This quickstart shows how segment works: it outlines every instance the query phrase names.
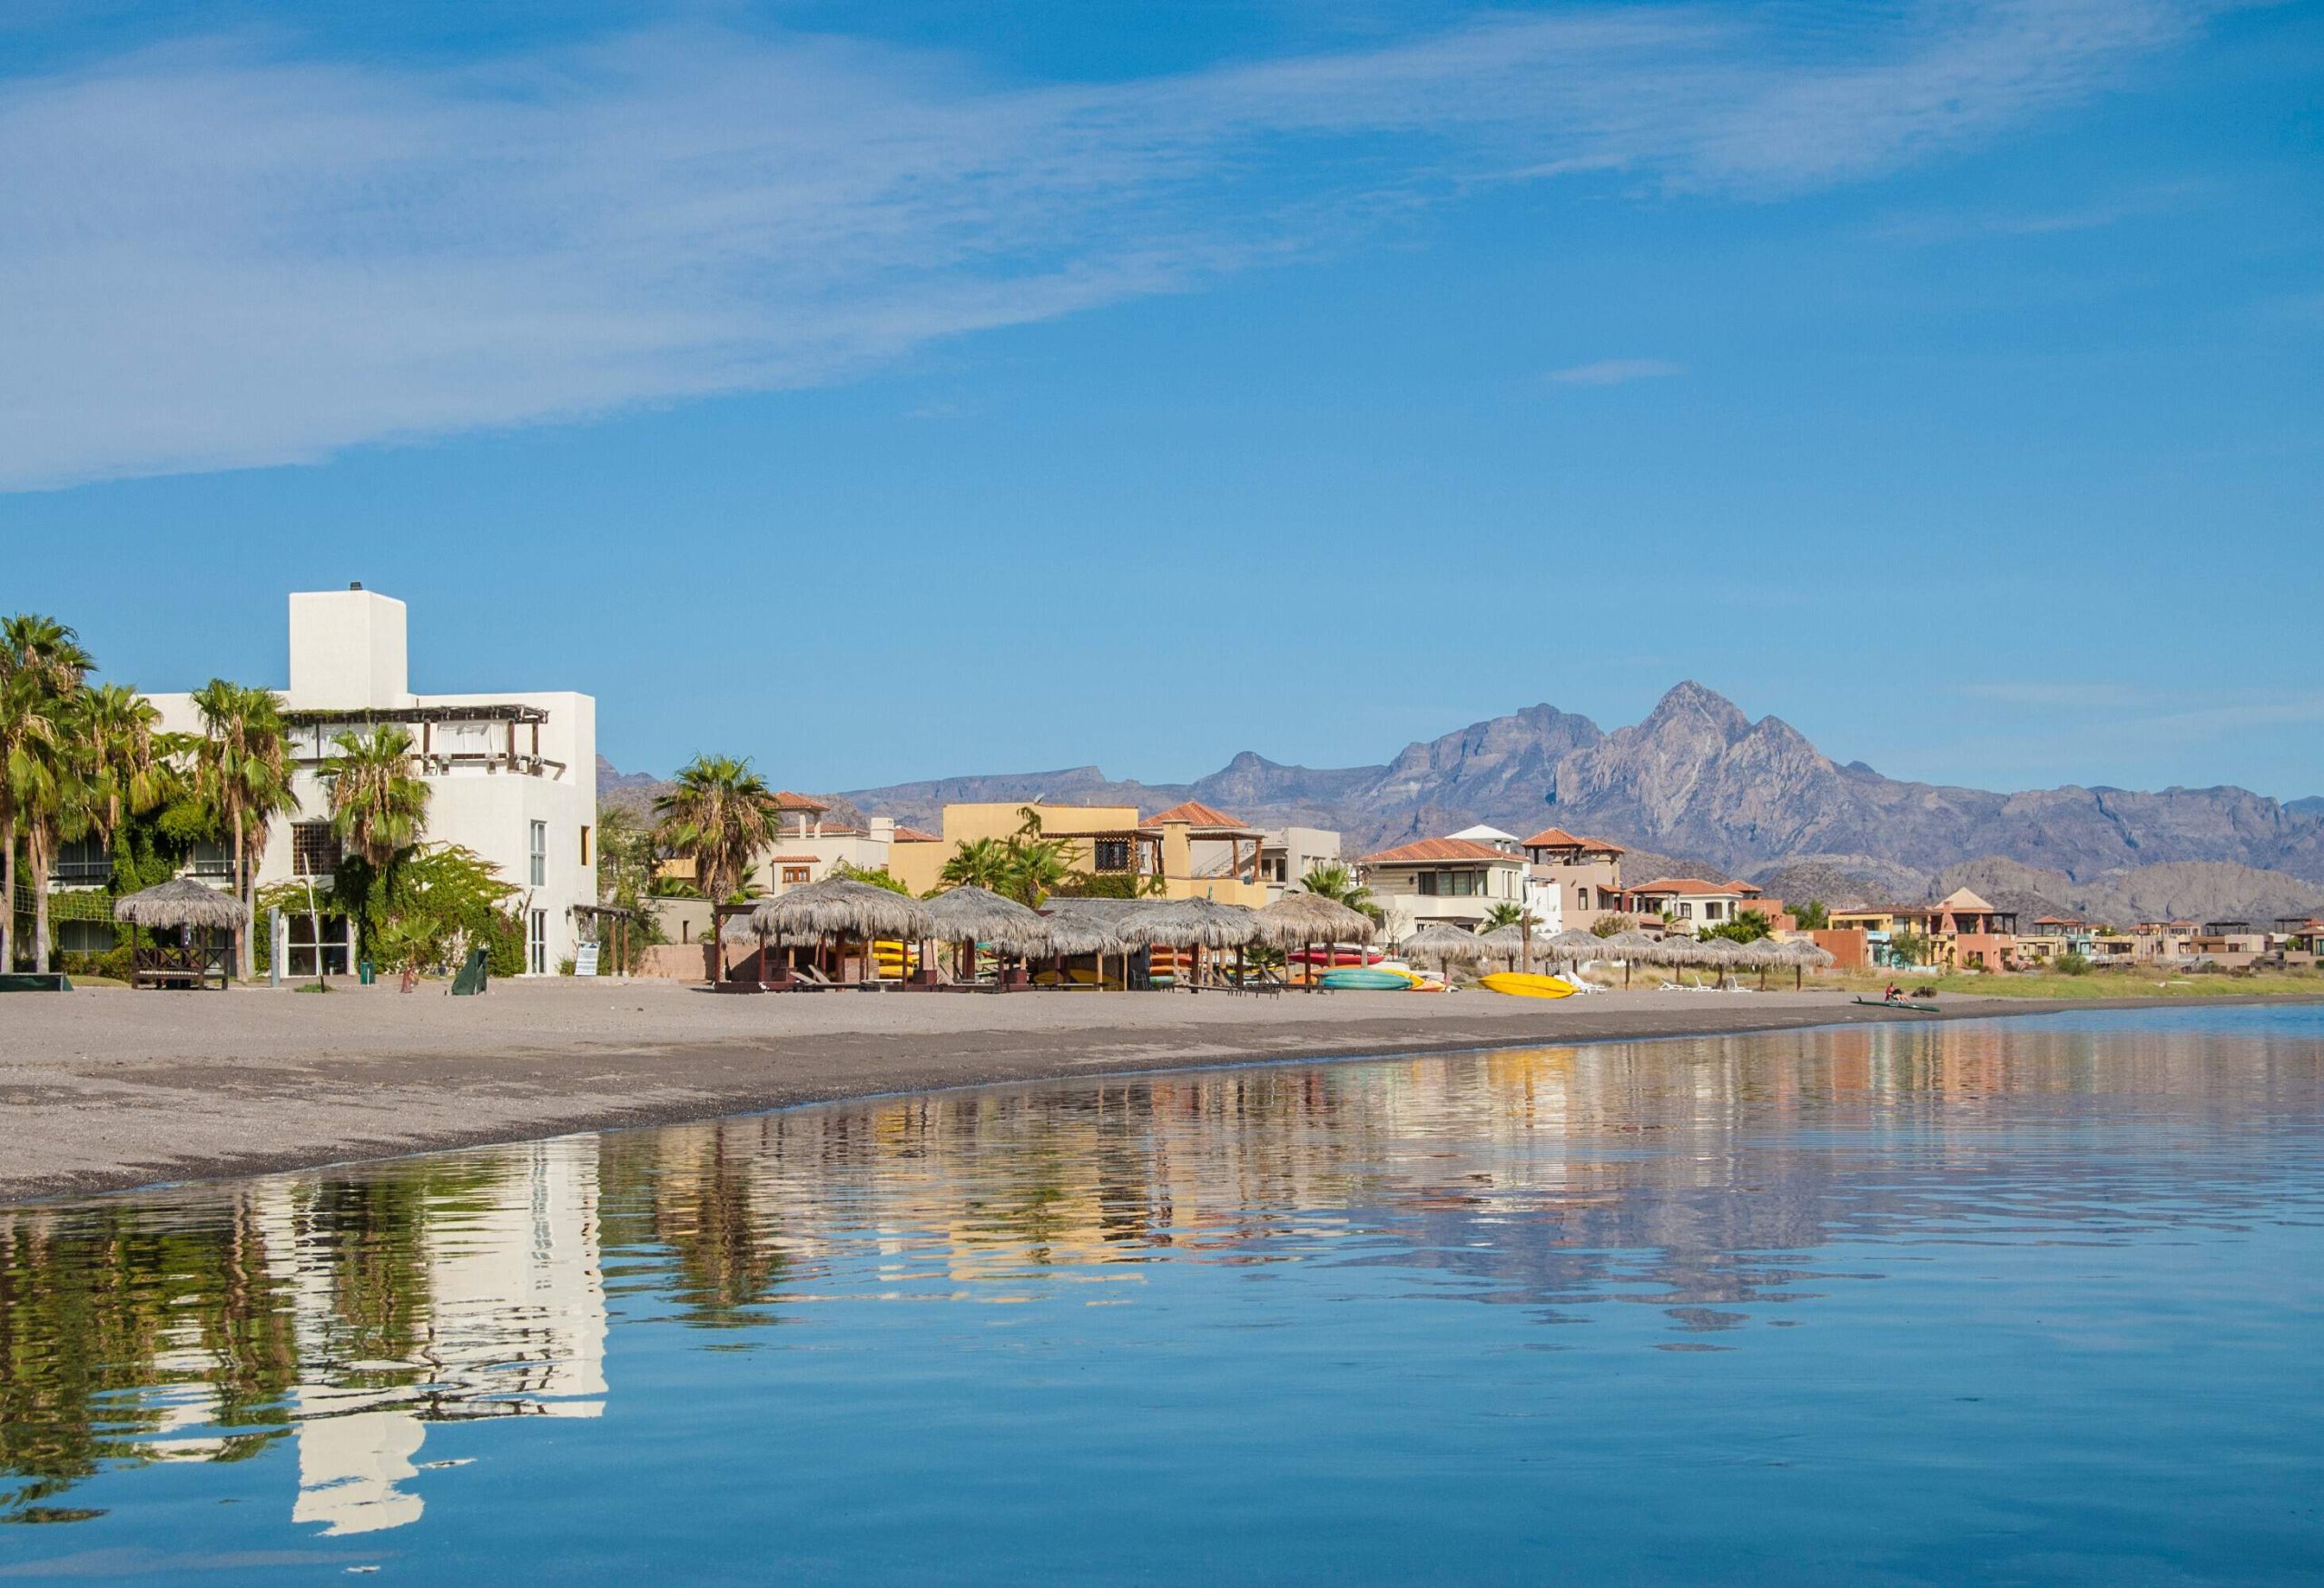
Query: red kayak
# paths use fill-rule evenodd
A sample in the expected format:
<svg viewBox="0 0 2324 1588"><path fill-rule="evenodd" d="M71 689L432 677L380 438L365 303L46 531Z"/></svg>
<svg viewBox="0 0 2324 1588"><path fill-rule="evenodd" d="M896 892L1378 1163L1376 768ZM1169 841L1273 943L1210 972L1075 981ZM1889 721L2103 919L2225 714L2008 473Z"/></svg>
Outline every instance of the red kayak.
<svg viewBox="0 0 2324 1588"><path fill-rule="evenodd" d="M1287 957L1291 962L1331 966L1358 966L1378 964L1385 956L1381 951L1367 949L1338 948L1293 951Z"/></svg>

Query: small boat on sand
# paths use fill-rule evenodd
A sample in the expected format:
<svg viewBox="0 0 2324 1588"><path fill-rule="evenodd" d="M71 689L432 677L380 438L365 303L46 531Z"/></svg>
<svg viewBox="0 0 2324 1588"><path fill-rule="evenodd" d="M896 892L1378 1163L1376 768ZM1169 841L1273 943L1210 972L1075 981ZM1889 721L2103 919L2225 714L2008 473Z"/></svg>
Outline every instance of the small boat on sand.
<svg viewBox="0 0 2324 1588"><path fill-rule="evenodd" d="M1936 1004L1872 999L1858 996L1853 1001L1856 1004L1869 1007L1891 1009L1901 1009L1922 1012L1940 1012Z"/></svg>
<svg viewBox="0 0 2324 1588"><path fill-rule="evenodd" d="M1535 973L1512 972L1491 973L1479 978L1479 985L1490 991L1512 996L1552 999L1571 996L1576 989L1561 978Z"/></svg>

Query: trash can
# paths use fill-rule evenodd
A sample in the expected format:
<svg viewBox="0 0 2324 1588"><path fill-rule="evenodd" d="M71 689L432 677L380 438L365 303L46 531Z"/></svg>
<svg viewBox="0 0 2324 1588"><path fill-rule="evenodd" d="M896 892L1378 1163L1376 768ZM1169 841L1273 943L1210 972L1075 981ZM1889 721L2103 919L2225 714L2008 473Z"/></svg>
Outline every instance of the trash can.
<svg viewBox="0 0 2324 1588"><path fill-rule="evenodd" d="M373 962L366 957L359 962L359 984L365 986L373 985L375 979L375 970Z"/></svg>

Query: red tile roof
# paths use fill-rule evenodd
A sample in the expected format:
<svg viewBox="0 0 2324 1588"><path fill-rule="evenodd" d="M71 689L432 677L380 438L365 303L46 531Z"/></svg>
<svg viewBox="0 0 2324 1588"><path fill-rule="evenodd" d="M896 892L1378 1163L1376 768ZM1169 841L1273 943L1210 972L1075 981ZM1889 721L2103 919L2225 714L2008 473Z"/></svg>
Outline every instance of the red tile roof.
<svg viewBox="0 0 2324 1588"><path fill-rule="evenodd" d="M829 810L832 807L829 803L817 800L811 796L785 790L778 790L774 795L779 809L821 813Z"/></svg>
<svg viewBox="0 0 2324 1588"><path fill-rule="evenodd" d="M911 826L898 825L894 830L893 837L895 842L925 843L942 842L940 835Z"/></svg>
<svg viewBox="0 0 2324 1588"><path fill-rule="evenodd" d="M1140 825L1149 827L1182 823L1196 828L1218 828L1244 832L1252 831L1239 819L1197 801L1187 801L1145 818Z"/></svg>
<svg viewBox="0 0 2324 1588"><path fill-rule="evenodd" d="M1666 879L1628 888L1624 891L1635 895L1662 894L1681 895L1726 895L1738 892L1736 884L1709 882L1699 879Z"/></svg>
<svg viewBox="0 0 2324 1588"><path fill-rule="evenodd" d="M1423 840L1362 857L1359 864L1393 864L1447 861L1489 860L1515 863L1520 858L1490 845L1468 840L1446 838Z"/></svg>
<svg viewBox="0 0 2324 1588"><path fill-rule="evenodd" d="M1606 840L1580 836L1555 826L1544 830L1522 841L1522 846L1528 848L1575 848L1620 853L1627 852L1622 846Z"/></svg>

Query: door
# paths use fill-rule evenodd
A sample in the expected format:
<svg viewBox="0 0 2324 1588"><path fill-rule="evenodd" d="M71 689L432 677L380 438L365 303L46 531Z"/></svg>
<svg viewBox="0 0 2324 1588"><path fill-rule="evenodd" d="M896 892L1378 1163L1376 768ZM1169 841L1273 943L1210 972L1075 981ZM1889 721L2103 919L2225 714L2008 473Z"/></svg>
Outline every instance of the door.
<svg viewBox="0 0 2324 1588"><path fill-rule="evenodd" d="M537 909L529 912L527 918L527 950L528 973L535 975L547 974L547 915L546 910Z"/></svg>

